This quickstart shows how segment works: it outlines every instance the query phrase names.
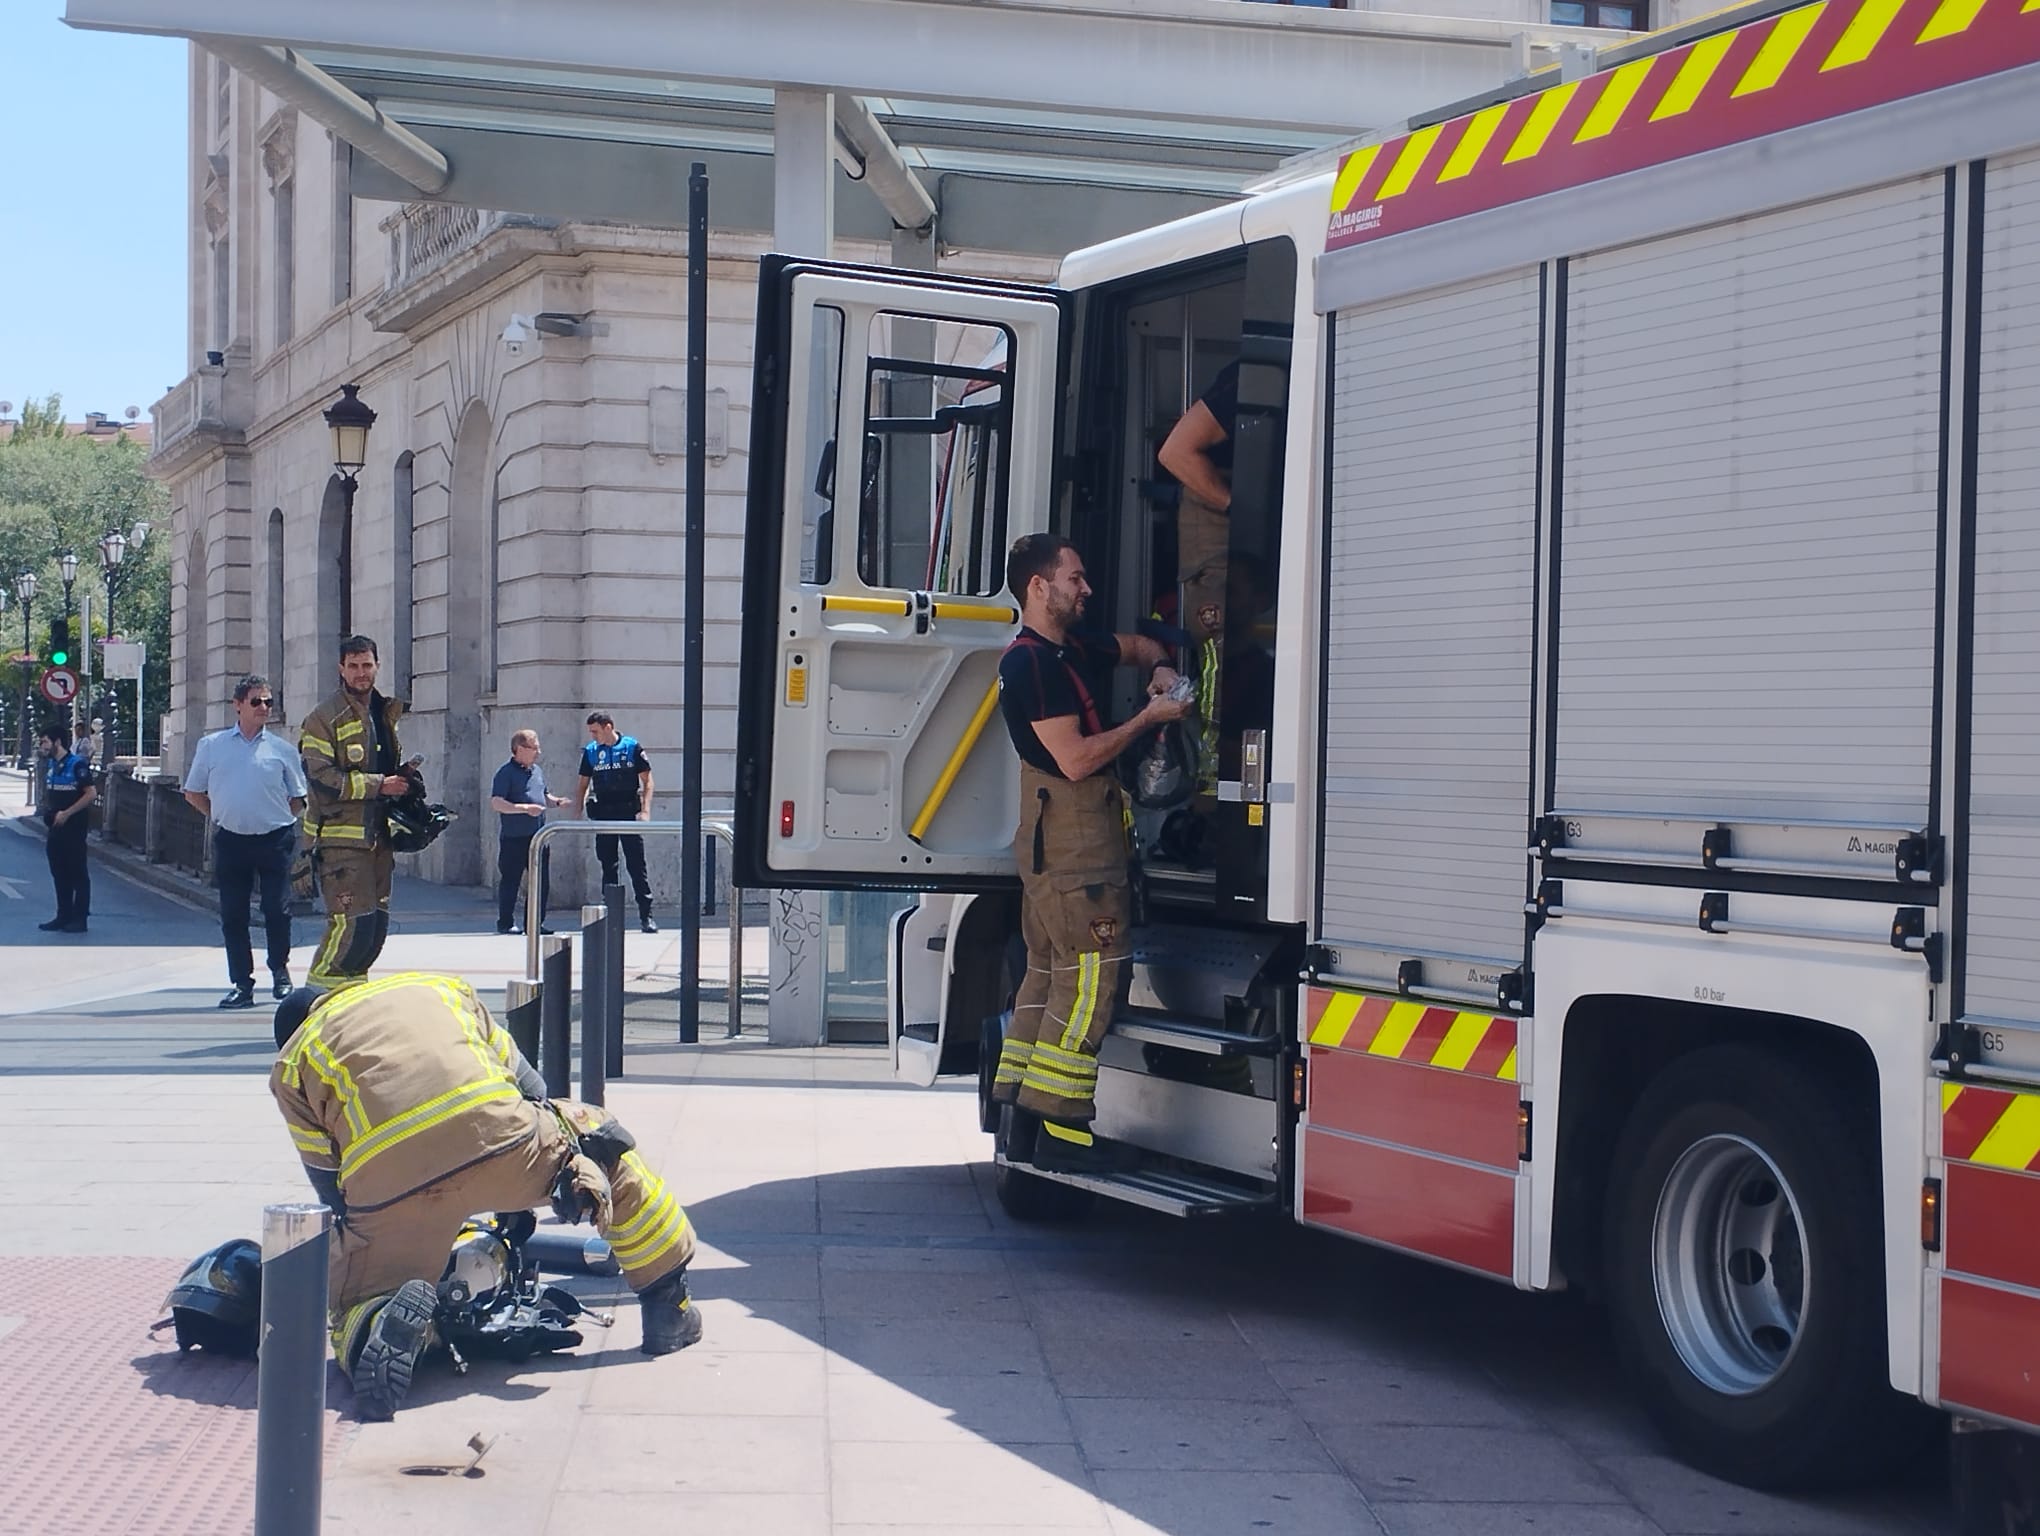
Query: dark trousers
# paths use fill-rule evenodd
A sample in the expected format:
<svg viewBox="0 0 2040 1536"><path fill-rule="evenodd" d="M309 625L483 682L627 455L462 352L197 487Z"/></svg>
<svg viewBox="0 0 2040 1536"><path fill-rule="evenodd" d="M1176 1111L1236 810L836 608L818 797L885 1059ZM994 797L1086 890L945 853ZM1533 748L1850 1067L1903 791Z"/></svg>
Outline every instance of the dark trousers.
<svg viewBox="0 0 2040 1536"><path fill-rule="evenodd" d="M289 877L297 846L297 824L289 823L264 834L239 834L223 829L215 829L215 861L221 901L221 925L232 984L245 990L253 987L254 975L249 916L249 897L259 881L268 964L272 976L287 969L292 944Z"/></svg>
<svg viewBox="0 0 2040 1536"><path fill-rule="evenodd" d="M498 852L499 866L497 889L499 925L512 923L515 917L517 900L527 868L531 841L530 837L514 838L499 838ZM541 924L549 906L549 853L544 858L539 877Z"/></svg>
<svg viewBox="0 0 2040 1536"><path fill-rule="evenodd" d="M629 872L633 891L641 917L650 918L652 905L642 837L626 835L597 835L595 842L604 885L616 884L619 844ZM622 816L607 816L591 808L589 818L593 820L634 820L634 813Z"/></svg>
<svg viewBox="0 0 2040 1536"><path fill-rule="evenodd" d="M55 891L57 920L63 922L87 920L90 907L90 881L87 863L88 814L82 812L71 817L61 826L49 826L46 851Z"/></svg>

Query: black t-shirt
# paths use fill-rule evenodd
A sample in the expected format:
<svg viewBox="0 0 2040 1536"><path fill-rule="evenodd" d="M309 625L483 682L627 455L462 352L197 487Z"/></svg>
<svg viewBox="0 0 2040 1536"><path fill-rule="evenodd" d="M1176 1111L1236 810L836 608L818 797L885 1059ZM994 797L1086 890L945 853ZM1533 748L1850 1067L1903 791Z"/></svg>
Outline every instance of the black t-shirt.
<svg viewBox="0 0 2040 1536"><path fill-rule="evenodd" d="M1121 661L1117 639L1110 635L1070 634L1060 648L1026 627L1003 655L998 672L1003 717L1017 753L1028 764L1057 777L1065 777L1036 730L1034 722L1078 715L1082 735L1095 735L1106 729L1097 701L1104 696L1110 672Z"/></svg>
<svg viewBox="0 0 2040 1536"><path fill-rule="evenodd" d="M1204 451L1215 467L1228 472L1233 468L1233 442L1237 434L1237 421L1239 409L1239 362L1226 364L1199 400L1210 412L1227 436Z"/></svg>

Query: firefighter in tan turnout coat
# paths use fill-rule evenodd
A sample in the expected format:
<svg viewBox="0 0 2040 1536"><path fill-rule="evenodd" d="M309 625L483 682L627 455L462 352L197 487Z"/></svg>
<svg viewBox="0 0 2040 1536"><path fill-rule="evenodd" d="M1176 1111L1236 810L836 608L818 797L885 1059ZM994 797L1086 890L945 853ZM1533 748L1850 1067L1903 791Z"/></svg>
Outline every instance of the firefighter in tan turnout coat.
<svg viewBox="0 0 2040 1536"><path fill-rule="evenodd" d="M379 658L373 641L357 634L342 641L338 660L342 687L302 720L299 743L310 799L304 822L305 849L315 867L328 922L307 978L311 986L332 989L366 977L387 938L393 859L382 801L408 792L411 781L399 771L402 761L397 728L404 706L375 690Z"/></svg>
<svg viewBox="0 0 2040 1536"><path fill-rule="evenodd" d="M1186 714L1189 704L1166 696L1176 678L1158 641L1135 635L1092 635L1075 631L1090 593L1082 559L1068 541L1047 533L1018 539L1008 556L1008 586L1022 601L1022 628L1000 662L1001 710L1021 763L1021 807L1015 850L1023 889L1021 914L1027 961L994 1079L993 1097L1040 1121L1031 1156L1037 1166L1085 1168L1107 1161L1088 1128L1095 1114L1098 1050L1125 988L1132 913L1124 794L1112 770L1117 758L1146 732ZM1154 667L1147 703L1134 719L1108 729L1096 701L1117 665ZM1007 1146L1016 1156L1035 1128L1030 1122Z"/></svg>
<svg viewBox="0 0 2040 1536"><path fill-rule="evenodd" d="M594 1221L642 1304L646 1354L668 1354L700 1338L700 1317L690 1302L685 1272L695 1247L690 1221L674 1194L640 1156L629 1133L601 1108L546 1098L543 1082L464 980L413 971L328 992L299 988L276 1011L278 1054L269 1082L309 1180L338 1219L330 1265L329 1298L335 1351L365 1419L388 1419L404 1399L419 1357L431 1344L438 1281L463 1222L477 1212L525 1210L550 1198L558 1214Z"/></svg>

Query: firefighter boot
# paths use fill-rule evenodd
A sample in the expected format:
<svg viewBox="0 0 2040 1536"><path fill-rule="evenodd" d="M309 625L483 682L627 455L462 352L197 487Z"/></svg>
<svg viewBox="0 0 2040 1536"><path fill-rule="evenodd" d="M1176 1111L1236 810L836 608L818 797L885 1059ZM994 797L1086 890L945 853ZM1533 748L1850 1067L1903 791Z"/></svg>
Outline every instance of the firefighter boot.
<svg viewBox="0 0 2040 1536"><path fill-rule="evenodd" d="M389 1422L407 1394L419 1360L432 1341L432 1326L437 1306L437 1291L429 1281L418 1279L405 1282L376 1312L347 1371L353 1386L359 1418L367 1422Z"/></svg>
<svg viewBox="0 0 2040 1536"><path fill-rule="evenodd" d="M1041 1118L1033 1150L1032 1165L1038 1169L1073 1173L1106 1174L1118 1171L1119 1163L1110 1144L1095 1137L1088 1125Z"/></svg>
<svg viewBox="0 0 2040 1536"><path fill-rule="evenodd" d="M673 1353L701 1339L703 1327L699 1312L692 1306L684 1266L657 1281L640 1295L643 1334L642 1353L655 1356Z"/></svg>

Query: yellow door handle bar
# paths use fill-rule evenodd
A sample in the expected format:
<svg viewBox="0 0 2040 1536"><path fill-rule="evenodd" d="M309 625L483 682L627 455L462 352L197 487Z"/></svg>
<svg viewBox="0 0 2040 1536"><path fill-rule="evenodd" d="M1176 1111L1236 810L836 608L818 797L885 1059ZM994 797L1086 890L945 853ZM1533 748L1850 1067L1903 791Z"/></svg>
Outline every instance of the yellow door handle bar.
<svg viewBox="0 0 2040 1536"><path fill-rule="evenodd" d="M919 843L951 789L963 765L979 740L997 705L998 685L996 677L978 707L958 744L946 762L926 801L908 830L911 839Z"/></svg>

